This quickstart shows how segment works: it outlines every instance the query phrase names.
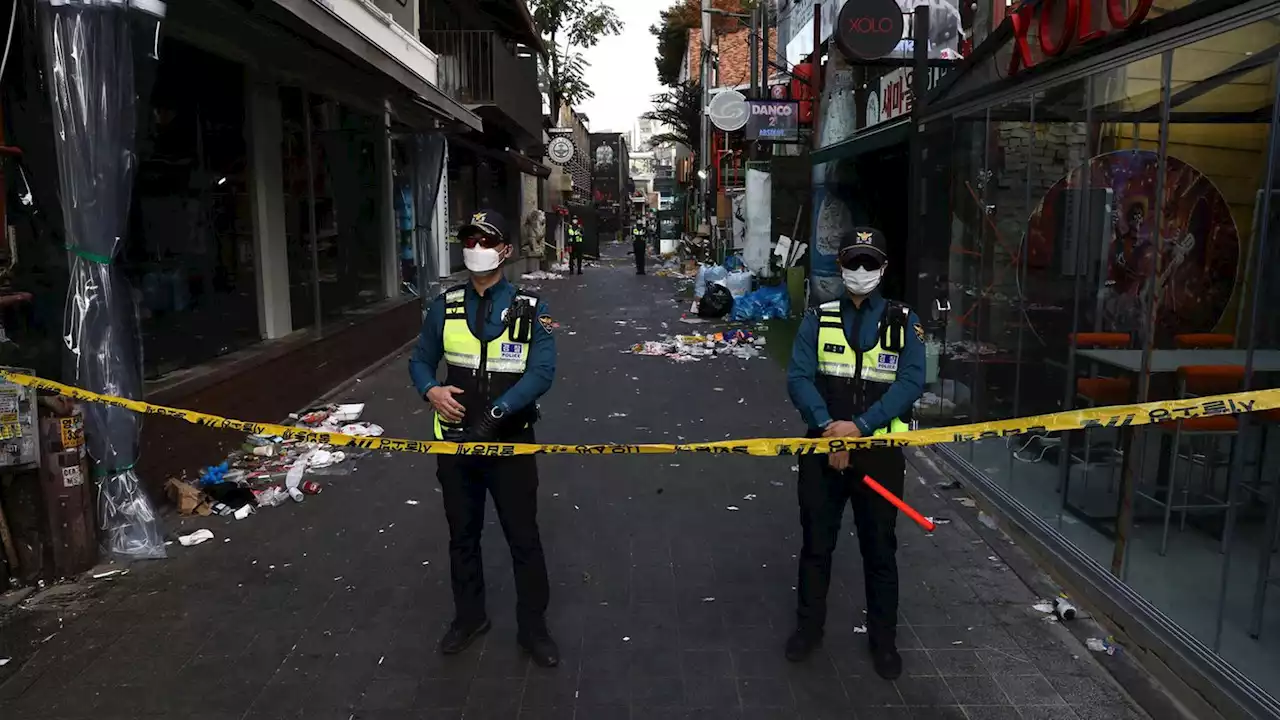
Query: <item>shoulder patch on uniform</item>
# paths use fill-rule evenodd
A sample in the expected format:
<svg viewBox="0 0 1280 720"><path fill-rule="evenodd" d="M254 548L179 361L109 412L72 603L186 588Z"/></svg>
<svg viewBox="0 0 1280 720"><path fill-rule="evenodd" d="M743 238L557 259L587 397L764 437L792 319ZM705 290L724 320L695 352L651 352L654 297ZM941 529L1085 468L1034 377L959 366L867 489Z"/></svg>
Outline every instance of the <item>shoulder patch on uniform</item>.
<svg viewBox="0 0 1280 720"><path fill-rule="evenodd" d="M545 330L550 333L554 328L558 327L558 323L556 323L550 315L543 315L538 318L540 323Z"/></svg>
<svg viewBox="0 0 1280 720"><path fill-rule="evenodd" d="M920 323L914 323L913 328L914 332L917 338L921 343L925 342L925 332Z"/></svg>

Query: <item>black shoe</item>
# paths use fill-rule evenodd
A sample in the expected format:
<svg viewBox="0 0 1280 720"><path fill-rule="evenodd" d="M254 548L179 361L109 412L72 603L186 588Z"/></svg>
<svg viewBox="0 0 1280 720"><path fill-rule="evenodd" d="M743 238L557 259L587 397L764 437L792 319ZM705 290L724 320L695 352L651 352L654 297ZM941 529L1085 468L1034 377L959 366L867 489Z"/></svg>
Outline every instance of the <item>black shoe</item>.
<svg viewBox="0 0 1280 720"><path fill-rule="evenodd" d="M789 638L786 644L785 653L786 658L792 662L803 662L822 644L822 632L814 632L801 629L797 629Z"/></svg>
<svg viewBox="0 0 1280 720"><path fill-rule="evenodd" d="M520 632L517 636L517 642L522 649L529 653L534 663L543 668L549 668L557 666L560 662L560 658L558 646L545 629L539 632L526 633Z"/></svg>
<svg viewBox="0 0 1280 720"><path fill-rule="evenodd" d="M467 648L477 639L492 627L487 619L479 624L461 625L456 621L451 624L449 629L439 643L439 649L442 654L451 655L460 653Z"/></svg>
<svg viewBox="0 0 1280 720"><path fill-rule="evenodd" d="M871 647L873 667L876 673L882 678L888 680L897 680L902 674L903 668L901 656L893 643Z"/></svg>

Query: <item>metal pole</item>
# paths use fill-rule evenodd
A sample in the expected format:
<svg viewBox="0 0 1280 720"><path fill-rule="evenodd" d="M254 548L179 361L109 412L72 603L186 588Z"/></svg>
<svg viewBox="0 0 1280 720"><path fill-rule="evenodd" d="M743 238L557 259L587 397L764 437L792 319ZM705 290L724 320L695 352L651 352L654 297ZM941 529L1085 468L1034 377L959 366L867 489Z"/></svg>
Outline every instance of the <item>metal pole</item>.
<svg viewBox="0 0 1280 720"><path fill-rule="evenodd" d="M907 251L902 271L905 284L902 290L912 303L909 293L919 293L913 300L918 308L933 300L923 296L924 283L915 283L915 279L921 277L922 259L928 255L929 249L925 247L924 210L924 190L926 178L925 147L922 124L918 119L923 117L923 100L927 92L930 69L928 65L929 9L926 5L914 9L912 19L914 47L911 90L913 97L911 129L909 139L909 154L910 169L907 194L908 206L911 210L908 214Z"/></svg>
<svg viewBox="0 0 1280 720"><path fill-rule="evenodd" d="M322 312L319 283L319 272L316 201L314 182L315 178L313 154L313 127L309 92L302 91L306 156L308 212L308 227L310 242L314 323L317 334L322 330Z"/></svg>
<svg viewBox="0 0 1280 720"><path fill-rule="evenodd" d="M759 69L759 15L761 11L758 6L750 12L749 43L749 64L750 68L749 99L758 99Z"/></svg>
<svg viewBox="0 0 1280 720"><path fill-rule="evenodd" d="M708 205L710 166L710 131L707 111L710 101L711 64L710 53L712 39L710 10L713 8L711 0L701 0L701 44L700 65L702 100L700 111L700 145L699 162L702 172L699 179L699 225L704 222L709 223Z"/></svg>
<svg viewBox="0 0 1280 720"><path fill-rule="evenodd" d="M812 108L812 131L814 139L813 147L817 149L822 147L820 132L821 122L821 96L823 87L821 52L822 37L821 33L822 11L821 0L814 0L813 11L813 42L811 78L811 85L813 97Z"/></svg>
<svg viewBox="0 0 1280 720"><path fill-rule="evenodd" d="M1267 263L1267 243L1271 230L1271 200L1276 180L1276 166L1280 149L1277 127L1280 122L1280 104L1273 101L1269 143L1268 164L1260 214L1260 227L1257 233L1257 250L1250 253L1255 262L1251 285L1253 289L1253 305L1250 313L1249 338L1247 347L1245 389L1252 388L1253 356L1257 338L1257 328L1261 311L1260 294L1264 267ZM1256 639L1260 635L1263 616L1266 590L1269 581L1271 556L1280 517L1280 494L1273 493L1259 552L1259 559L1252 616L1249 629L1250 636ZM1266 457L1266 443L1262 441L1259 456L1259 473ZM1224 598L1220 598L1219 623L1216 636L1221 636L1222 610ZM1230 551L1228 546L1224 569L1224 588L1229 567ZM1242 461L1233 457L1232 474L1236 473ZM1240 430L1242 439L1245 428L1242 424ZM1242 422L1249 415L1239 415ZM1280 68L1280 60L1275 65Z"/></svg>
<svg viewBox="0 0 1280 720"><path fill-rule="evenodd" d="M764 3L761 8L760 13L761 49L763 60L760 65L761 75L760 80L761 96L767 98L771 97L769 81L769 71L771 60L769 33L770 29L769 20L769 3Z"/></svg>
<svg viewBox="0 0 1280 720"><path fill-rule="evenodd" d="M1154 234L1156 246L1156 272L1149 278L1145 294L1150 304L1143 342L1137 401L1141 403L1148 401L1150 386L1151 362L1154 345L1161 290L1159 279L1163 272L1163 259L1161 229L1164 206L1165 181L1170 125L1171 80L1173 59L1173 50L1168 50L1162 56L1162 100L1158 163L1156 173L1154 220ZM1136 428L1131 425L1124 428L1122 443L1125 458L1118 501L1116 532L1110 571L1124 581L1127 577L1128 536L1133 526L1133 497L1137 479L1135 475L1145 453L1145 442L1138 441ZM1172 469L1166 500L1172 502Z"/></svg>

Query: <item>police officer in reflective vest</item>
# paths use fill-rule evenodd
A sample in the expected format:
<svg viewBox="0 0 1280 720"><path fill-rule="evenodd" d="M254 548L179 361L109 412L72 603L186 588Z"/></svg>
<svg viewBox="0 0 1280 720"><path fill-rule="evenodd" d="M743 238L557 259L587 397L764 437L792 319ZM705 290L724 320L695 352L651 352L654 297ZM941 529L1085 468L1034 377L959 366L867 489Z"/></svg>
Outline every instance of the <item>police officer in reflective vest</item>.
<svg viewBox="0 0 1280 720"><path fill-rule="evenodd" d="M647 248L647 233L645 228L641 219L637 219L632 229L632 251L635 256L636 272L637 275L645 275L645 264Z"/></svg>
<svg viewBox="0 0 1280 720"><path fill-rule="evenodd" d="M583 238L580 218L575 217L569 229L570 253L570 259L569 274L582 274L583 246Z"/></svg>
<svg viewBox="0 0 1280 720"><path fill-rule="evenodd" d="M914 402L922 395L925 376L924 332L915 313L903 304L883 298L877 289L887 266L887 243L881 231L861 226L842 239L838 259L846 292L839 299L824 304L805 315L794 344L788 374L788 392L809 427L809 437L868 437L907 430ZM902 449L885 447L803 456L799 464L798 494L803 538L797 585L797 626L786 646L786 657L793 661L804 661L821 642L825 623L832 562L846 502L852 507L861 552L866 593L866 628L875 672L888 680L899 677L903 667L896 645L898 586L895 525L898 511L861 482L868 475L900 497L904 489L905 461Z"/></svg>
<svg viewBox="0 0 1280 720"><path fill-rule="evenodd" d="M510 284L502 275L502 264L512 253L502 217L494 211L481 211L458 231L471 281L445 291L431 304L410 361L410 374L418 391L435 410L435 437L444 441L534 443L533 425L538 418L536 402L553 384L556 356L551 319L539 298ZM510 549L517 593L518 642L540 666L549 667L559 663L559 653L544 620L549 594L548 576L537 521L538 473L534 456L491 457L459 455L438 455L437 470L450 537L449 547L455 618L439 645L442 654L460 653L491 627L486 613L481 544L487 494L491 496ZM437 369L442 358L448 367L445 381L437 382Z"/></svg>

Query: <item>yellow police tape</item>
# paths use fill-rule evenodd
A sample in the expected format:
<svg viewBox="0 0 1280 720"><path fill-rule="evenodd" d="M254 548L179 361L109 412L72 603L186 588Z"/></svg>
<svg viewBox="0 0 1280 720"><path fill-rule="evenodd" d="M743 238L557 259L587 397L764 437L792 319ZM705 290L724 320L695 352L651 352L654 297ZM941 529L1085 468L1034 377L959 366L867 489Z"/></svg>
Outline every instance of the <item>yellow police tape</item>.
<svg viewBox="0 0 1280 720"><path fill-rule="evenodd" d="M1083 409L1037 416L921 430L864 438L811 439L797 438L732 440L681 444L586 444L462 443L353 436L277 424L249 422L96 393L36 377L0 370L0 380L85 401L116 406L137 412L179 419L197 425L311 442L364 449L427 454L498 456L545 454L601 455L666 454L685 452L771 456L825 453L849 449L918 446L1013 436L1026 433L1040 434L1089 428L1136 426L1216 415L1229 415L1280 408L1280 389L1269 389L1189 399Z"/></svg>

